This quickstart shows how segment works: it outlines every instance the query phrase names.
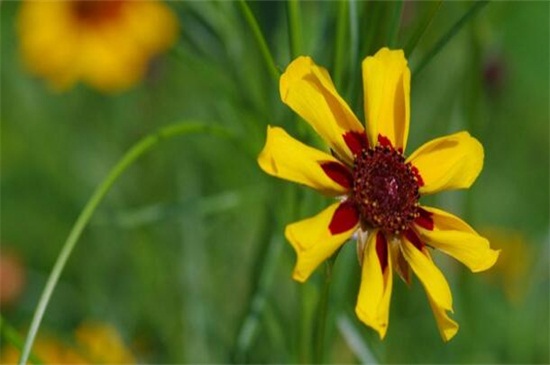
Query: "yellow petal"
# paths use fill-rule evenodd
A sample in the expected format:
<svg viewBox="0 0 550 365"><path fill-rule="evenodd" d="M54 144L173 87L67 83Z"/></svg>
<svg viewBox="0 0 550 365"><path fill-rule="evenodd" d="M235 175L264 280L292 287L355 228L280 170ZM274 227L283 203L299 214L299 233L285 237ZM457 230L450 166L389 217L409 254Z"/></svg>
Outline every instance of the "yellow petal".
<svg viewBox="0 0 550 365"><path fill-rule="evenodd" d="M343 136L347 132L351 131L358 132L363 132L364 128L346 103L338 94L330 77L325 69L316 65L311 58L302 56L294 60L287 68L280 80L280 93L282 101L291 108L313 127L316 132L322 137L339 156L348 162L352 162L353 156L350 149L345 142Z"/></svg>
<svg viewBox="0 0 550 365"><path fill-rule="evenodd" d="M424 287L427 293L438 307L452 311L452 298L450 289L446 280L443 275L433 262L426 251L420 251L403 235L400 247L403 254L413 271L419 279Z"/></svg>
<svg viewBox="0 0 550 365"><path fill-rule="evenodd" d="M336 202L315 216L304 220L287 225L285 232L286 237L295 250L297 255L297 262L294 269L293 278L300 282L305 282L316 268L325 260L331 256L346 240L350 238L359 225L357 224L352 228L344 232L334 235L329 231L329 226L336 210L341 204Z"/></svg>
<svg viewBox="0 0 550 365"><path fill-rule="evenodd" d="M376 145L379 134L388 138L395 148L405 149L408 135L410 112L410 71L407 65L403 50L391 50L383 48L373 56L366 57L362 64L364 96L364 107L369 140L372 146Z"/></svg>
<svg viewBox="0 0 550 365"><path fill-rule="evenodd" d="M406 161L409 162L418 169L424 184L418 191L422 194L430 194L445 190L468 188L472 185L482 169L484 155L483 148L479 141L466 132L459 132L454 134L435 139L425 144L415 151Z"/></svg>
<svg viewBox="0 0 550 365"><path fill-rule="evenodd" d="M355 310L358 317L362 322L371 327L378 332L381 339L384 338L388 327L390 303L392 287L392 261L389 255L389 250L386 248L387 264L383 272L376 248L377 240L378 235L384 237L381 232L375 230L368 235L362 263L362 270L361 283ZM387 243L384 238L383 244L387 247Z"/></svg>
<svg viewBox="0 0 550 365"><path fill-rule="evenodd" d="M23 61L31 73L47 78L52 87L58 91L72 86L78 77L78 67L75 60L80 49L80 34L75 30L70 11L71 3L59 1L23 1L21 5L17 20L17 29L20 42L20 49Z"/></svg>
<svg viewBox="0 0 550 365"><path fill-rule="evenodd" d="M336 196L345 194L348 189L332 180L323 170L320 163L325 162L333 162L340 163L334 157L304 144L291 137L281 128L268 126L266 143L258 158L258 162L261 168L267 173L273 176L299 183L313 188L329 196Z"/></svg>
<svg viewBox="0 0 550 365"><path fill-rule="evenodd" d="M448 316L446 310L438 306L431 298L429 294L427 295L429 303L434 315L438 329L443 340L447 342L453 338L457 332L459 327L457 323Z"/></svg>
<svg viewBox="0 0 550 365"><path fill-rule="evenodd" d="M476 272L487 270L494 265L499 255L500 250L492 250L487 239L481 236L466 223L457 217L451 214L435 208L425 207L422 208L431 213L431 217L434 223L434 230L428 230L420 226L416 226L416 230L425 241L431 246L453 257L468 267L471 271Z"/></svg>
<svg viewBox="0 0 550 365"><path fill-rule="evenodd" d="M168 6L161 2L153 1L137 1L130 4L133 6L127 6L125 16L124 23L127 38L131 39L145 52L152 55L167 48L173 44L176 39L178 30L178 19Z"/></svg>

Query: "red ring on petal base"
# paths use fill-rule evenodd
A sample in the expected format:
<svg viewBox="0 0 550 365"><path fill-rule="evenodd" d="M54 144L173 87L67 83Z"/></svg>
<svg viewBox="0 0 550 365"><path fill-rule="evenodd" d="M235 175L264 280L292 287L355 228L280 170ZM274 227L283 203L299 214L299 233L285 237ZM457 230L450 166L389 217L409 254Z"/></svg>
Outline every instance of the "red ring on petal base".
<svg viewBox="0 0 550 365"><path fill-rule="evenodd" d="M354 204L350 201L346 200L339 205L335 211L328 227L332 235L343 233L350 230L359 223L359 213L356 208Z"/></svg>
<svg viewBox="0 0 550 365"><path fill-rule="evenodd" d="M353 182L353 177L348 167L338 162L332 161L323 162L319 164L327 176L340 185L345 188L351 189Z"/></svg>

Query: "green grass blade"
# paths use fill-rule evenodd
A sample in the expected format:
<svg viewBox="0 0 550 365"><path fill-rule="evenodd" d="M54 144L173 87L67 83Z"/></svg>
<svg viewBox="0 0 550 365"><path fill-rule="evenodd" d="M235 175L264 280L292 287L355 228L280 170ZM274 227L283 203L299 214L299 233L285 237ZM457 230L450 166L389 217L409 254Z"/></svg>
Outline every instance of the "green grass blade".
<svg viewBox="0 0 550 365"><path fill-rule="evenodd" d="M391 48L397 47L398 43L398 36L401 22L401 18L403 9L403 0L393 1L394 8L391 16L391 20L389 26L388 36L388 40L387 45Z"/></svg>
<svg viewBox="0 0 550 365"><path fill-rule="evenodd" d="M290 0L286 2L287 6L287 16L289 39L291 55L293 59L301 55L303 51L302 33L301 22L301 16L300 5L298 0Z"/></svg>
<svg viewBox="0 0 550 365"><path fill-rule="evenodd" d="M341 314L337 320L337 327L347 345L359 360L361 364L378 364L373 354L360 331L357 329L347 314Z"/></svg>
<svg viewBox="0 0 550 365"><path fill-rule="evenodd" d="M279 261L284 243L279 235L274 235L268 243L267 251L262 264L262 269L260 273L256 290L251 299L249 306L248 312L240 327L237 337L235 355L235 362L242 363L246 361L246 356L254 341L257 336L263 313L266 307L268 293L276 271L277 264Z"/></svg>
<svg viewBox="0 0 550 365"><path fill-rule="evenodd" d="M193 123L189 122L171 125L143 138L132 147L110 171L107 176L96 189L80 214L61 250L43 291L34 314L29 331L27 335L20 360L20 365L26 364L34 341L44 314L60 276L77 242L96 209L112 186L126 169L130 166L140 157L164 141L178 136L202 133L219 135L229 137L229 133L223 128L201 123Z"/></svg>
<svg viewBox="0 0 550 365"><path fill-rule="evenodd" d="M410 58L417 45L424 34L430 25L443 4L443 0L438 0L433 6L430 10L428 14L425 16L420 25L415 31L409 40L407 44L404 49L405 54L407 58Z"/></svg>
<svg viewBox="0 0 550 365"><path fill-rule="evenodd" d="M263 57L270 74L277 83L281 73L276 64L267 44L266 40L254 15L245 0L240 0L239 3L240 8L247 22L251 29L258 46Z"/></svg>
<svg viewBox="0 0 550 365"><path fill-rule="evenodd" d="M338 3L338 11L336 35L335 39L336 41L335 45L334 70L334 82L337 88L341 90L342 88L342 76L344 65L344 55L350 48L348 43L346 42L349 19L349 2L346 0L340 0Z"/></svg>
<svg viewBox="0 0 550 365"><path fill-rule="evenodd" d="M12 327L12 326L8 324L0 313L0 326L1 338L6 341L1 341L3 347L7 343L12 345L20 351L22 350L24 343L23 339L22 339L17 330ZM31 352L29 355L29 359L33 364L40 365L44 363L38 356Z"/></svg>
<svg viewBox="0 0 550 365"><path fill-rule="evenodd" d="M416 77L443 48L467 23L468 21L472 20L475 15L485 6L490 2L489 1L475 1L465 14L454 24L448 32L441 37L441 38L434 46L419 63L413 71L413 77Z"/></svg>

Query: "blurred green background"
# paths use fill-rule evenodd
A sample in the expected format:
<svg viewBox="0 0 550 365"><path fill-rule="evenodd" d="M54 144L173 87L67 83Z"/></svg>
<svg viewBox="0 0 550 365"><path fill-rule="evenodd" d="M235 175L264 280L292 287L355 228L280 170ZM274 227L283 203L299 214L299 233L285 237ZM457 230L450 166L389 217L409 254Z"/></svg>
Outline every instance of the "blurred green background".
<svg viewBox="0 0 550 365"><path fill-rule="evenodd" d="M100 206L73 253L46 312L42 328L70 342L74 329L84 319L97 319L115 325L139 361L158 363L263 363L310 362L322 276L322 268L303 286L290 279L296 255L283 237L284 224L316 214L327 201L315 193L266 176L254 161L264 142L267 124L280 126L310 145L319 143L306 125L279 100L278 84L272 79L237 2L192 1L167 3L179 19L181 29L176 46L154 61L146 78L136 87L122 94L105 95L81 85L63 93L53 93L43 81L28 74L20 61L15 24L19 2L0 3L1 19L1 252L18 256L25 276L22 295L0 309L5 320L24 334L48 276L71 227L91 193L126 150L141 137L173 122L201 121L226 127L239 139L237 143L206 135L177 138L166 142L133 165L116 184ZM550 2L492 2L454 37L412 82L409 152L432 138L467 128L485 146L485 169L469 191L445 193L421 201L452 211L492 238L492 247L504 250L494 269L475 275L445 256L435 256L453 291L455 318L461 326L458 334L449 344L442 343L422 288L415 279L410 288L395 279L388 334L384 341L357 320L354 310L360 275L353 241L347 244L335 263L327 344L328 361L339 363L549 363L549 88ZM389 42L389 20L400 2L355 2L350 3L357 30L357 53L347 44L338 90L362 119L360 61ZM301 51L333 73L340 2L299 2L302 38ZM286 2L250 2L252 8L278 66L282 71L291 60ZM412 71L449 28L469 9L471 2L444 2L409 61ZM402 48L437 3L405 1L395 48Z"/></svg>

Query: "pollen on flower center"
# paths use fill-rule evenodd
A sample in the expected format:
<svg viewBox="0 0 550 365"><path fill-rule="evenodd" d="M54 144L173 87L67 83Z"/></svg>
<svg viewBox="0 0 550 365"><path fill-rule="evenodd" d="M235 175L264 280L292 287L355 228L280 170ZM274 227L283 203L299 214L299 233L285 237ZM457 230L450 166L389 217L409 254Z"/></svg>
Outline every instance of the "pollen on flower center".
<svg viewBox="0 0 550 365"><path fill-rule="evenodd" d="M98 0L72 0L72 12L77 21L83 24L96 25L109 21L117 17L120 13L124 0L108 0L104 1Z"/></svg>
<svg viewBox="0 0 550 365"><path fill-rule="evenodd" d="M386 233L398 234L406 229L410 222L419 216L418 200L419 196L418 188L422 183L418 173L410 163L405 163L404 155L390 146L378 146L374 148L364 149L356 156L353 171L353 184L351 198L360 213L361 223L366 228L379 228Z"/></svg>

